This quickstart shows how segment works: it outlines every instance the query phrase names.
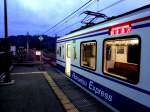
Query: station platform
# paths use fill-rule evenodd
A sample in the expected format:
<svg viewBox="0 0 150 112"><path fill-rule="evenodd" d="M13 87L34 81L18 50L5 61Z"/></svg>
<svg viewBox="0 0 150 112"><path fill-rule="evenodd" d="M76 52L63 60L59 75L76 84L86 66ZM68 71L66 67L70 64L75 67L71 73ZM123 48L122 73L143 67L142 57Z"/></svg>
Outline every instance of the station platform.
<svg viewBox="0 0 150 112"><path fill-rule="evenodd" d="M26 66L14 66L14 68L11 73L11 76L14 81L15 79L15 84L8 86L0 86L0 112L113 112L84 91L70 81L66 76L53 66L46 64L47 65L43 65L43 70L39 70L39 66L34 65Z"/></svg>

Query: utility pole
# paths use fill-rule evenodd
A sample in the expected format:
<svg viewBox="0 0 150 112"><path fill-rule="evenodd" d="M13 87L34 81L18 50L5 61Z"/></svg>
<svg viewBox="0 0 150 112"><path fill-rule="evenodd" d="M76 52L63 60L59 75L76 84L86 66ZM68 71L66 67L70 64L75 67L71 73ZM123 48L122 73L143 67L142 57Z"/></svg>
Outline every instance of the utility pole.
<svg viewBox="0 0 150 112"><path fill-rule="evenodd" d="M5 65L4 71L5 75L4 82L3 81L0 85L7 85L14 84L15 81L13 80L11 80L10 74L10 70L9 72L11 62L10 57L10 42L8 38L8 24L7 20L8 22L7 17L7 0L4 0L4 28L5 32L4 30L5 34L4 35L5 37L3 41L4 56L5 58L4 57L5 62L4 66Z"/></svg>
<svg viewBox="0 0 150 112"><path fill-rule="evenodd" d="M8 38L8 26L7 13L7 0L4 0L4 24L5 22L4 26L5 32L4 30L5 34L5 38Z"/></svg>
<svg viewBox="0 0 150 112"><path fill-rule="evenodd" d="M29 52L29 32L27 32L27 46L26 44L27 50L27 55Z"/></svg>

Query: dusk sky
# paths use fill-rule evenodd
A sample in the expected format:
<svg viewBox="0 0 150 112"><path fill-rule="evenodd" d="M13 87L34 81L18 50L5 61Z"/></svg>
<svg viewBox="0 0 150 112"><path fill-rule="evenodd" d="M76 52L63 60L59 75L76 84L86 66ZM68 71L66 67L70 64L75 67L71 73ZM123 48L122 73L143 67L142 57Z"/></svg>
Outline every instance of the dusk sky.
<svg viewBox="0 0 150 112"><path fill-rule="evenodd" d="M7 0L8 6L8 22L9 26L8 27L9 35L25 35L28 31L31 35L35 35L39 34L40 35L47 30L52 27L64 18L80 7L84 4L90 0ZM92 0L88 5L84 7L80 10L74 15L64 22L48 32L45 34L52 36L56 35L61 35L61 36L69 32L74 29L78 28L83 25L80 21L85 17L85 15L80 13L82 13L87 10L94 11L99 11L112 4L120 0ZM110 17L113 16L138 8L145 5L150 4L150 0L122 0L123 1L107 9L102 11L101 13L103 13ZM4 35L4 22L3 18L4 18L3 4L3 0L0 0L0 38L5 36ZM98 19L100 20L98 21L102 20L104 19Z"/></svg>

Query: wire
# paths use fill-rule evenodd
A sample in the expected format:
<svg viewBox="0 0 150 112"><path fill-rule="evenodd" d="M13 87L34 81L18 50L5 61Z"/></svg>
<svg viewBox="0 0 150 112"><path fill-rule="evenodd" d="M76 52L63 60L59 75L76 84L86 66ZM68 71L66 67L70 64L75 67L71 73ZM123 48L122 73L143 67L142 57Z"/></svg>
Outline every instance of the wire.
<svg viewBox="0 0 150 112"><path fill-rule="evenodd" d="M73 12L63 19L56 24L52 27L47 30L42 34L44 34L48 32L52 29L58 25L63 22L71 16L81 9L92 1L94 0L90 0L87 2L79 8Z"/></svg>
<svg viewBox="0 0 150 112"><path fill-rule="evenodd" d="M126 0L118 0L120 1L115 2L108 6L96 12L100 12L107 9L112 7ZM97 0L97 4L98 4L99 0ZM97 7L98 7L99 6L97 6Z"/></svg>
<svg viewBox="0 0 150 112"><path fill-rule="evenodd" d="M71 13L70 15L69 15L59 22L56 24L54 26L45 31L43 34L44 34L50 31L51 29L55 28L57 26L63 22L65 21L66 24L69 20L66 21L65 20L68 19L69 17L71 17L71 20L74 16L71 15L74 15L76 12L78 12L79 10L82 9L83 7L85 7L83 10L84 10L84 9L90 6L93 4L93 2L95 2L95 0L94 1L93 0L90 0L83 5L75 11ZM100 12L104 10L105 10L112 7L126 0L119 0L120 1L114 2L114 3L96 12ZM58 31L59 32L65 29L67 29L77 24L78 22L75 23L68 26ZM91 4L90 2L92 2ZM99 1L99 0L96 0ZM93 2L92 2L93 1ZM89 4L90 3L90 4ZM86 6L86 7L85 6ZM72 17L71 16L72 16ZM57 33L57 32L56 33Z"/></svg>
<svg viewBox="0 0 150 112"><path fill-rule="evenodd" d="M74 23L70 25L69 25L62 29L54 33L58 33L67 29L81 22L79 21Z"/></svg>
<svg viewBox="0 0 150 112"><path fill-rule="evenodd" d="M120 0L116 2L115 2L112 4L98 11L99 12L100 12L109 8L113 7L113 6L118 4L126 0Z"/></svg>
<svg viewBox="0 0 150 112"><path fill-rule="evenodd" d="M112 7L126 0L120 0L116 2L98 11L96 12L100 12L107 9ZM60 31L64 31L62 30L67 29L77 24L78 22L75 23L70 25L58 31L59 34ZM96 0L98 1L100 0ZM90 20L89 18L88 20ZM85 9L85 8L84 7L84 9ZM57 33L57 32L56 31L56 33Z"/></svg>
<svg viewBox="0 0 150 112"><path fill-rule="evenodd" d="M78 17L77 15L81 15L81 11L75 14L75 15L70 17L70 19L69 20L64 21L64 23L68 23L70 20L74 19L74 16ZM82 10L85 10L88 7L91 6L92 4L95 3L95 0L84 7ZM55 27L55 30L50 31L49 34L50 32L55 32L56 33L55 30L58 30L60 27L56 29ZM62 29L65 29L68 28L68 26ZM69 26L74 26L73 24L69 25ZM76 23L81 22L81 21L76 22ZM59 32L63 30L60 30L58 31ZM82 12L84 12L82 11ZM69 27L70 28L70 27Z"/></svg>
<svg viewBox="0 0 150 112"><path fill-rule="evenodd" d="M84 10L88 7L92 5L95 1L95 0L94 1L90 3L86 6L83 8L81 12L77 12L79 13L80 16L82 11L83 13L83 9ZM71 20L74 16L73 16L69 19ZM66 21L64 22L66 22L70 21L68 20Z"/></svg>

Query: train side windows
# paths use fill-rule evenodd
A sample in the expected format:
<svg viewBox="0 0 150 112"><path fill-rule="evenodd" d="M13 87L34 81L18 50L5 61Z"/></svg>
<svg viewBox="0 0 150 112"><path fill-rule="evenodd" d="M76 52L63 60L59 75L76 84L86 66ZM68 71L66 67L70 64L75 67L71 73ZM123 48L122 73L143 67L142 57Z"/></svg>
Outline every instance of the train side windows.
<svg viewBox="0 0 150 112"><path fill-rule="evenodd" d="M131 37L109 39L105 39L104 42L103 47L104 45L103 52L103 70L104 74L118 78L134 84L138 83L139 79L139 74L140 56L140 38L137 37L139 36L129 36Z"/></svg>
<svg viewBox="0 0 150 112"><path fill-rule="evenodd" d="M64 45L62 45L62 56L64 60Z"/></svg>
<svg viewBox="0 0 150 112"><path fill-rule="evenodd" d="M67 46L67 57L70 58L71 58L71 50L70 52L71 48L71 45L69 43Z"/></svg>
<svg viewBox="0 0 150 112"><path fill-rule="evenodd" d="M85 42L82 42L80 46L80 65L83 67L88 68L94 70L96 70L96 60L97 50L96 52L97 48L97 44L96 41L89 41Z"/></svg>
<svg viewBox="0 0 150 112"><path fill-rule="evenodd" d="M61 58L61 45L59 48L59 55Z"/></svg>
<svg viewBox="0 0 150 112"><path fill-rule="evenodd" d="M56 54L59 55L59 46L56 51Z"/></svg>

